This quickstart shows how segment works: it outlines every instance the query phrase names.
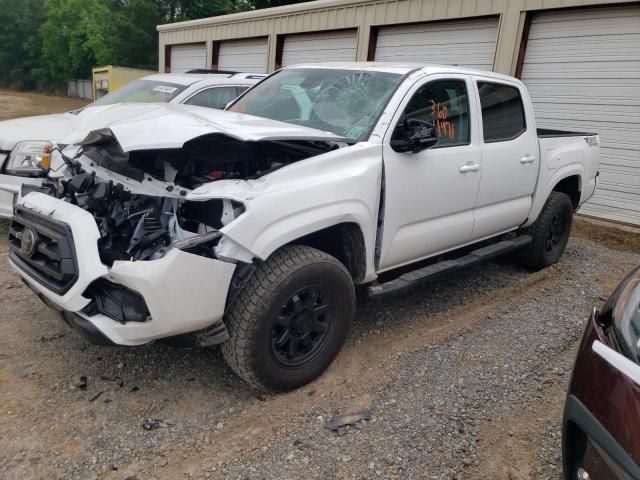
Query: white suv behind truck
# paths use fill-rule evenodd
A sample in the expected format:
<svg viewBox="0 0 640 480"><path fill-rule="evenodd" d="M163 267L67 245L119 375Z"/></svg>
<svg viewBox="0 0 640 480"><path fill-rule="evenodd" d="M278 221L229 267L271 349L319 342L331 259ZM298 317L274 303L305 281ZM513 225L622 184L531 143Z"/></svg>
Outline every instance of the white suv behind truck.
<svg viewBox="0 0 640 480"><path fill-rule="evenodd" d="M343 345L355 307L355 285L365 285L371 297L380 297L513 249L530 269L540 269L560 260L569 236L573 213L595 192L600 139L591 133L537 130L532 105L525 86L517 79L493 73L446 66L354 63L297 66L279 71L246 92L225 111L183 106L141 107L136 117L90 133L83 141L62 151L67 166L63 182L37 189L24 187L10 231L10 264L39 297L68 322L99 343L133 346L180 334L190 334L202 346L221 344L225 359L239 376L260 390L288 390L312 381L328 367Z"/></svg>
<svg viewBox="0 0 640 480"><path fill-rule="evenodd" d="M83 108L69 112L13 119L0 122L0 218L11 218L16 196L22 184L41 185L48 173L41 163L44 155L53 143L61 142L67 137L81 134L114 121L128 118L133 114L114 107L120 104L153 103L187 104L219 109L225 108L228 103L266 75L260 74L225 72L203 73L207 70L196 70L192 73L180 74L155 74L134 81L119 90L104 96Z"/></svg>

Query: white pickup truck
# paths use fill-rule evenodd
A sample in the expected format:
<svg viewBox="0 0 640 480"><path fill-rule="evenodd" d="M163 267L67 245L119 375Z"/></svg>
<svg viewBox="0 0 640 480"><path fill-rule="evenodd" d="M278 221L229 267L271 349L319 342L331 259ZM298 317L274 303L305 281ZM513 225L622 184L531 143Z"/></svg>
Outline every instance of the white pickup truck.
<svg viewBox="0 0 640 480"><path fill-rule="evenodd" d="M595 192L600 143L597 134L537 130L531 102L524 84L508 76L453 67L397 64L354 63L297 66L279 71L246 92L225 111L179 106L143 106L133 119L90 133L84 140L52 155L62 156L68 166L62 184L23 189L10 231L10 264L42 300L97 343L133 346L188 332L202 347L221 343L225 359L238 375L258 389L279 391L295 388L316 378L328 367L343 345L355 307L355 285L366 285L371 297L379 297L507 251L517 250L526 267L539 269L558 261L566 245L574 212Z"/></svg>

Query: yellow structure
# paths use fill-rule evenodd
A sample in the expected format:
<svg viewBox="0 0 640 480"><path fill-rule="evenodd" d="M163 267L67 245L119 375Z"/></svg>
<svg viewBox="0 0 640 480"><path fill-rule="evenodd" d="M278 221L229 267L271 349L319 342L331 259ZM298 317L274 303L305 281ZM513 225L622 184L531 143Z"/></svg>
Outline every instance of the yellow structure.
<svg viewBox="0 0 640 480"><path fill-rule="evenodd" d="M154 71L109 65L106 66L93 68L92 73L92 83L93 99L95 100L107 94L115 91L132 81L158 72Z"/></svg>

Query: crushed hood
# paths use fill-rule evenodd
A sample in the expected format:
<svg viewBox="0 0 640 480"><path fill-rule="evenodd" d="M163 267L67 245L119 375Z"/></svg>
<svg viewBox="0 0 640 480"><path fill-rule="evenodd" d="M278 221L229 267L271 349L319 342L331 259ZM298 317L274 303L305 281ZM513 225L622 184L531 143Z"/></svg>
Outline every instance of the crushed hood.
<svg viewBox="0 0 640 480"><path fill-rule="evenodd" d="M124 151L129 151L156 148L180 148L185 142L197 137L212 133L221 133L243 140L287 139L341 141L346 140L332 133L242 114L186 105L125 103L101 106L89 106L76 113L67 113L20 118L0 122L0 150L11 150L18 142L26 140L43 140L66 144L78 143L86 137L91 131L110 127Z"/></svg>
<svg viewBox="0 0 640 480"><path fill-rule="evenodd" d="M134 119L139 114L143 114L147 112L144 108L147 104L139 104L130 103L99 106L88 106L80 110L56 114L18 118L0 122L0 150L10 151L18 142L28 140L36 140L51 141L57 143L69 144L82 139L91 131L127 119Z"/></svg>
<svg viewBox="0 0 640 480"><path fill-rule="evenodd" d="M225 180L245 180L256 179L293 163L351 145L355 142L329 132L234 112L219 111L200 107L173 105L139 105L133 110L128 104L124 109L134 115L90 131L81 140L68 138L62 142L68 144L64 151L64 156L77 160L85 170L105 180L111 180L124 186L133 193L165 194L179 188L176 194L185 195L203 184ZM52 170L57 175L65 175L63 156L54 152L52 159ZM117 111L115 106L110 112Z"/></svg>
<svg viewBox="0 0 640 480"><path fill-rule="evenodd" d="M180 148L190 140L210 134L219 133L242 141L281 140L329 141L352 143L348 140L333 133L244 114L185 105L159 104L136 104L114 106L110 114L116 118L115 112L122 107L124 115L110 122L102 122L100 127L110 129L124 152L139 150ZM84 132L76 131L73 138L68 138L62 143L77 143L82 140L78 134L89 134L86 128Z"/></svg>

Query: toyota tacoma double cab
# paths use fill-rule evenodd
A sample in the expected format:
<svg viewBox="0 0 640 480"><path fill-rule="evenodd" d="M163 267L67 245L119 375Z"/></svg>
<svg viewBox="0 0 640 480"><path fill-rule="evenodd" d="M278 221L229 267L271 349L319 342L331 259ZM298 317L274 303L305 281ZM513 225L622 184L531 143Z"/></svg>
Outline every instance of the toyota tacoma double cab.
<svg viewBox="0 0 640 480"><path fill-rule="evenodd" d="M370 63L303 65L280 70L251 88L223 111L180 105L140 105L132 118L112 123L51 151L51 165L63 174L63 181L37 187L23 186L10 230L10 264L44 302L97 343L133 346L188 333L201 347L220 344L227 363L243 379L260 390L281 391L296 388L318 377L332 363L345 341L356 303L356 285L376 298L406 289L420 282L512 250L529 269L541 269L559 260L567 242L574 212L595 192L600 143L597 134L538 129L526 87L517 79L494 73L447 66Z"/></svg>

